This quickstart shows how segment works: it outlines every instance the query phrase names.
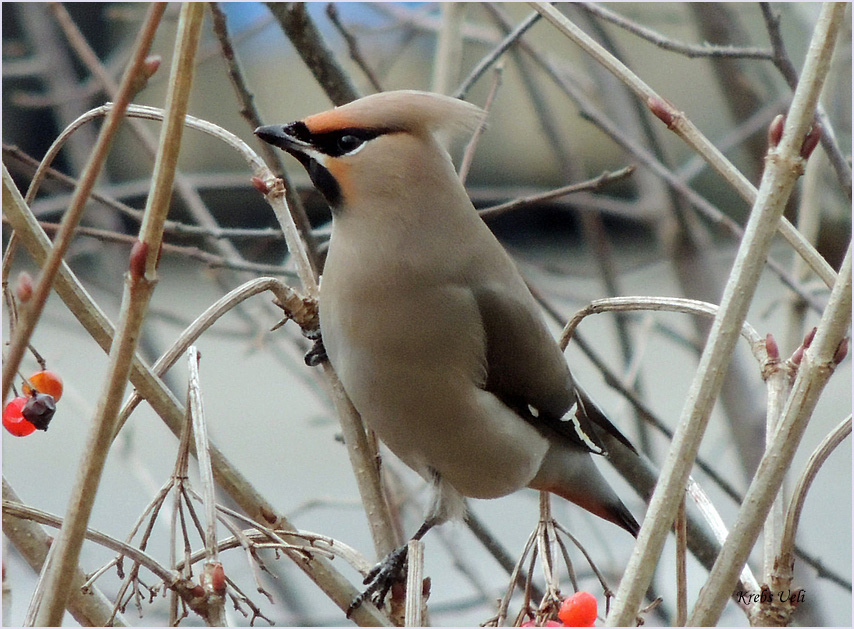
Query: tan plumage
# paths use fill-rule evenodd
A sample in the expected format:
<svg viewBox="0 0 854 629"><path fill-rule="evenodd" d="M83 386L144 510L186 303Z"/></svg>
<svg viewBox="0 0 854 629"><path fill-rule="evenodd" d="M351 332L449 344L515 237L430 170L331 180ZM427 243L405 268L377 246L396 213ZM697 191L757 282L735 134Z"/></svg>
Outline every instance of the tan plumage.
<svg viewBox="0 0 854 629"><path fill-rule="evenodd" d="M596 431L604 429L631 447L586 395L575 385L560 349L546 327L539 309L509 256L477 214L438 135L473 129L484 115L480 108L449 97L410 90L377 94L291 124L260 127L255 133L298 158L333 208L333 231L321 285L320 304L321 333L327 354L360 415L395 454L437 486L436 499L427 522L431 525L462 514L463 497L496 498L525 487L551 491L636 535L639 526L598 471L589 453L606 453Z"/></svg>

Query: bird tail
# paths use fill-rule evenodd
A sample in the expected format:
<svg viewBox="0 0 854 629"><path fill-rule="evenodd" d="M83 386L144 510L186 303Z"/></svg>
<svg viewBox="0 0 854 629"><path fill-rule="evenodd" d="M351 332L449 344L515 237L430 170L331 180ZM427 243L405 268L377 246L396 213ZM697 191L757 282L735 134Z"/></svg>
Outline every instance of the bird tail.
<svg viewBox="0 0 854 629"><path fill-rule="evenodd" d="M606 415L585 391L575 382L575 393L578 406L577 414L581 416L579 420L588 422L607 432L636 454L638 454L637 450L631 443L612 422L608 419Z"/></svg>
<svg viewBox="0 0 854 629"><path fill-rule="evenodd" d="M589 453L578 446L566 446L553 443L546 456L537 475L529 486L535 489L551 492L581 507L599 517L616 524L637 538L640 526L634 517L599 471Z"/></svg>

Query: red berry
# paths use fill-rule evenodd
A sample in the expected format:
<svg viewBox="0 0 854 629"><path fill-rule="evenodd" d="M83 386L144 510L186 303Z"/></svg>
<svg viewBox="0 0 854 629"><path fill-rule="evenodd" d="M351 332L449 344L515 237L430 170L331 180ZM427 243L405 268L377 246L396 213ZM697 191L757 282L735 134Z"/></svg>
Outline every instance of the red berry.
<svg viewBox="0 0 854 629"><path fill-rule="evenodd" d="M578 627L589 627L593 626L597 616L597 602L595 596L585 591L579 591L564 600L559 611L558 615L565 626Z"/></svg>
<svg viewBox="0 0 854 629"><path fill-rule="evenodd" d="M14 436L26 436L32 433L36 429L34 424L23 417L22 410L29 398L20 395L8 402L3 411L2 421L5 428Z"/></svg>
<svg viewBox="0 0 854 629"><path fill-rule="evenodd" d="M61 377L56 372L49 370L43 370L35 373L28 378L29 383L39 392L50 395L58 402L62 395L63 389L63 383ZM25 382L22 387L25 395L32 395L32 388Z"/></svg>

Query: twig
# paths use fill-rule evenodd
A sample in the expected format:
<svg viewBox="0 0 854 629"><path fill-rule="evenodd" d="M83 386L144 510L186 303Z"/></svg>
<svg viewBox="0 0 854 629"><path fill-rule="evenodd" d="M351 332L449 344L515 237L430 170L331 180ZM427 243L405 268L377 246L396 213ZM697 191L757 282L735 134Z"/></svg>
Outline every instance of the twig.
<svg viewBox="0 0 854 629"><path fill-rule="evenodd" d="M195 593L195 584L190 580L183 578L179 572L164 567L153 558L135 547L94 529L86 528L85 537L91 541L130 558L152 572L156 576L163 581L166 587L173 591L197 613L207 619L208 610L206 600L200 600ZM40 510L4 498L2 502L3 512L11 517L20 518L59 529L63 524L63 519Z"/></svg>
<svg viewBox="0 0 854 629"><path fill-rule="evenodd" d="M665 50L672 51L690 58L707 57L730 57L752 59L771 60L773 55L771 50L754 47L727 46L713 45L706 43L698 45L688 44L670 39L655 31L626 18L598 4L587 2L583 2L579 4L587 11Z"/></svg>
<svg viewBox="0 0 854 629"><path fill-rule="evenodd" d="M326 13L332 23L346 42L350 56L366 76L374 90L379 93L383 91L380 81L362 54L357 39L342 23L335 3L329 2L326 8Z"/></svg>
<svg viewBox="0 0 854 629"><path fill-rule="evenodd" d="M218 555L216 541L216 503L214 481L210 458L207 425L202 396L199 371L200 354L195 346L190 346L187 350L187 361L189 373L188 394L188 411L192 419L193 433L195 439L196 451L202 489L202 499L205 509L204 533L203 538L207 555L206 561L218 561Z"/></svg>
<svg viewBox="0 0 854 629"><path fill-rule="evenodd" d="M732 585L732 573L743 565L760 530L774 497L779 490L785 471L789 466L823 388L832 374L838 360L839 346L851 322L852 288L851 278L852 252L850 245L840 272L840 280L832 292L830 301L820 323L814 341L804 352L798 374L773 439L745 496L744 506L740 510L731 534L724 546L699 597L689 623L715 622L723 608L728 590Z"/></svg>
<svg viewBox="0 0 854 629"><path fill-rule="evenodd" d="M790 558L793 563L795 554L794 543L798 525L805 500L812 483L824 463L840 443L852 433L852 416L850 415L827 435L811 455L793 491L786 517L785 527L781 540L779 556L782 558L781 567L786 566L786 560Z"/></svg>
<svg viewBox="0 0 854 629"><path fill-rule="evenodd" d="M161 250L165 254L177 255L197 260L210 268L223 268L295 278L296 272L283 268L279 265L255 263L246 261L234 261L228 260L219 255L203 251L197 247L176 245L164 243ZM138 240L133 236L96 228L79 226L75 230L75 235L92 237L105 242L119 243L131 246ZM39 221L38 223L46 233L55 233L60 228L58 224ZM274 234L281 235L280 230L275 230ZM257 235L247 234L247 237L257 237ZM8 223L4 215L3 222Z"/></svg>
<svg viewBox="0 0 854 629"><path fill-rule="evenodd" d="M587 307L576 313L571 322L559 316L541 299L535 294L535 296L554 320L564 327L559 343L564 351L571 337L603 376L605 383L621 394L644 421L648 423L672 441L673 431L644 403L633 389L627 387L582 337L574 331L583 318L598 311L606 312L612 307L617 310L623 309L627 311L648 309L657 310L674 310L713 318L718 308L711 304L681 298L629 297L608 298L601 300L595 300ZM697 465L720 489L737 503L741 503L742 497L732 484L702 459L697 459ZM757 343L760 337L748 324L741 335L750 342L755 354L757 349L761 349ZM624 469L620 472L636 489L640 490L631 472ZM765 358L761 354L756 356L761 361Z"/></svg>
<svg viewBox="0 0 854 629"><path fill-rule="evenodd" d="M708 495L693 477L689 476L686 491L702 515L706 523L720 546L725 542L729 534L725 524L719 512L715 507ZM740 576L741 582L747 590L754 591L758 590L758 582L749 566L745 565ZM713 561L704 564L709 567Z"/></svg>
<svg viewBox="0 0 854 629"><path fill-rule="evenodd" d="M760 7L773 50L773 62L783 76L791 90L795 90L799 81L798 73L786 51L779 27L780 21L779 15L774 13L769 2L761 2ZM851 166L839 146L832 126L821 103L817 110L818 121L823 130L820 141L833 167L839 181L850 202L852 198L852 175Z"/></svg>
<svg viewBox="0 0 854 629"><path fill-rule="evenodd" d="M540 19L541 15L535 12L529 16L524 20L512 31L485 57L479 62L462 83L453 95L457 98L464 99L473 84L518 40Z"/></svg>
<svg viewBox="0 0 854 629"><path fill-rule="evenodd" d="M189 213L198 224L214 230L217 226L217 222L205 204L201 196L185 176L176 171L175 182L176 191L185 204ZM75 38L74 49L84 64L110 97L114 96L116 89L115 83L105 71L102 65L83 37ZM129 122L130 129L139 141L145 153L154 159L157 152L157 141L150 129L134 120ZM212 249L228 259L240 260L242 257L239 251L233 243L226 241L206 239ZM241 308L237 312L249 320L249 326L258 328L258 316ZM228 274L217 274L214 279L225 291L230 288L227 280ZM66 29L72 37L77 27L69 22ZM50 150L44 159L48 163L52 157L48 158ZM250 278L244 276L243 281Z"/></svg>
<svg viewBox="0 0 854 629"><path fill-rule="evenodd" d="M636 169L633 165L612 172L606 171L594 178L545 192L520 198L504 203L480 209L479 213L483 219L489 219L507 212L526 206L556 199L569 194L584 191L596 192L602 189L605 185L622 180L632 175Z"/></svg>
<svg viewBox="0 0 854 629"><path fill-rule="evenodd" d="M829 433L812 454L795 488L789 505L776 561L765 582L765 586L771 593L770 599L758 606L751 618L751 626L789 626L798 601L791 588L794 575L795 552L794 547L795 536L806 496L815 477L823 464L841 442L852 433L852 418L850 414L845 420ZM785 601L781 595L774 595L781 592L789 592L793 593Z"/></svg>
<svg viewBox="0 0 854 629"><path fill-rule="evenodd" d="M524 577L521 573L522 567L529 552L535 551L536 543L536 530L531 533L515 566L510 576L510 580L506 591L499 603L498 610L495 621L495 626L500 626L506 621L510 601L517 584L524 584L524 590L526 593L526 598L530 593L530 588L532 584L530 574Z"/></svg>
<svg viewBox="0 0 854 629"><path fill-rule="evenodd" d="M571 39L624 83L675 133L697 152L746 200L753 205L756 201L758 193L754 187L700 131L684 114L659 95L635 74L576 26L552 5L544 2L531 2L530 4L564 34ZM780 233L805 260L829 287L834 284L836 273L825 260L797 231L784 217L779 223Z"/></svg>
<svg viewBox="0 0 854 629"><path fill-rule="evenodd" d="M181 354L207 330L223 316L231 311L236 305L253 296L266 291L271 291L290 315L303 329L312 329L318 327L316 303L305 300L292 289L277 279L261 277L236 288L219 299L194 320L178 337L170 347L152 366L153 373L160 377L175 363ZM124 405L119 416L116 433L121 429L130 414L143 398L137 390Z"/></svg>
<svg viewBox="0 0 854 629"><path fill-rule="evenodd" d="M786 202L802 166L801 147L813 121L813 113L828 67L839 25L843 5L827 5L818 21L813 38L815 52L807 58L803 81L797 90L779 145L771 149L755 206L749 220L722 298L721 308L715 319L679 421L679 425L638 538L637 552L632 555L617 596L617 601L607 620L608 624L624 625L632 621L648 586L697 452L722 381L722 376L734 348L737 333L744 321L775 231ZM722 554L716 563L718 570L727 565L726 578L720 578L715 589L705 588L700 595L709 611L702 613L703 606L699 602L689 623L697 625L700 618L713 623L729 592L722 596L722 587L731 587L744 563L725 563ZM745 497L745 503L757 514L756 504ZM747 541L734 530L727 544L734 538ZM836 294L844 279L833 288Z"/></svg>
<svg viewBox="0 0 854 629"><path fill-rule="evenodd" d="M688 612L687 605L687 585L686 562L687 533L686 518L685 497L683 496L678 509L675 524L676 558L676 602L677 610L675 626L682 627L686 624Z"/></svg>
<svg viewBox="0 0 854 629"><path fill-rule="evenodd" d="M219 43L222 56L226 63L230 80L240 103L240 112L252 131L262 125L261 118L255 106L253 96L250 92L235 50L228 33L226 17L217 2L209 3L213 20L213 30ZM311 225L304 206L287 175L277 151L268 143L258 141L264 160L285 183L288 204L293 210L295 221L302 240L305 244L309 261L313 268L317 269L317 246L311 234Z"/></svg>
<svg viewBox="0 0 854 629"><path fill-rule="evenodd" d="M137 77L142 75L146 57L166 4L156 4L151 7L148 17L136 43L134 57L125 74L115 108L102 128L69 207L63 218L62 227L56 238L50 255L44 265L28 305L26 316L21 318L3 363L2 399L5 400L29 340L42 312L58 269L73 236L73 230L81 218L86 202L104 163L112 140L123 119L123 112L141 85ZM7 205L8 186L14 186L10 178L7 186L6 179L8 175L4 166L3 206Z"/></svg>
<svg viewBox="0 0 854 629"><path fill-rule="evenodd" d="M46 571L45 596L36 615L36 624L56 627L61 621L69 586L68 575L76 564L112 437L114 427L134 355L138 336L153 288L162 235L162 225L169 208L173 180L193 74L193 64L203 16L203 6L188 4L182 9L177 38L170 91L167 97L167 121L163 128L151 193L148 198L145 218L141 227L139 248L135 247L131 254L131 267L127 277L120 322L110 356L108 371L87 442L86 451L72 493L71 502Z"/></svg>
<svg viewBox="0 0 854 629"><path fill-rule="evenodd" d="M513 574L515 562L512 557L489 531L479 518L470 511L466 513L464 522L472 533L484 547L508 574ZM518 580L516 585L522 588L526 587L523 575L517 573ZM534 593L536 597L541 598L543 594L535 585Z"/></svg>
<svg viewBox="0 0 854 629"><path fill-rule="evenodd" d="M283 238L281 230L276 228L209 227L189 224L174 220L167 220L164 227L164 232L179 235L201 235L216 238ZM100 203L138 223L142 222L143 212L105 194L93 191L90 198ZM53 212L64 211L68 204L69 195L56 194L49 198L36 200L31 203L31 208L36 215ZM133 182L124 183L106 187L107 192L119 196L136 192L146 192L150 184L150 177ZM3 143L2 149L4 154L35 170L39 167L40 162L24 152L19 147ZM50 167L46 167L43 175L72 190L79 184L79 180ZM78 234L95 235L99 232L83 232L87 227L77 226ZM239 186L245 189L245 173L240 173ZM221 173L216 173L217 183L221 184L223 178ZM52 225L52 223L42 223L42 225Z"/></svg>
<svg viewBox="0 0 854 629"><path fill-rule="evenodd" d="M722 227L739 240L743 235L743 229L733 220L724 214L680 179L646 148L622 133L618 125L605 116L600 107L581 91L564 78L562 73L552 64L546 60L545 55L523 40L519 43L521 48L531 55L557 86L565 92L581 110L582 117L592 122L617 144L668 184L675 191L686 198L693 207L716 225ZM770 257L767 264L782 280L786 285L809 301L811 307L819 313L823 307L793 279L780 263Z"/></svg>
<svg viewBox="0 0 854 629"><path fill-rule="evenodd" d="M497 91L501 84L504 68L503 64L498 64L495 69L492 86L482 109L486 112L467 145L462 158L458 172L458 176L462 184L466 184L465 183L472 164L477 146L482 135L486 128L488 116L494 102Z"/></svg>
<svg viewBox="0 0 854 629"><path fill-rule="evenodd" d="M770 448L785 404L790 392L794 377L794 365L789 361L781 361L773 336L769 334L766 338L766 345L769 349L769 358L762 371L766 384L766 404L765 449ZM763 567L762 578L764 583L769 583L771 574L773 570L782 532L784 515L783 496L779 493L775 498L770 512L764 524L763 535ZM760 605L751 605L752 609L757 609Z"/></svg>
<svg viewBox="0 0 854 629"><path fill-rule="evenodd" d="M78 568L72 578L72 587L67 609L80 625L99 626L107 626L112 621L112 626L129 626L123 615L111 619L111 603L98 587L87 587L87 575ZM17 518L4 508L3 513L3 533L25 560L37 574L41 572L51 544L52 540L39 524L27 518ZM2 493L4 501L23 504L4 476Z"/></svg>
<svg viewBox="0 0 854 629"><path fill-rule="evenodd" d="M424 553L424 543L420 540L410 540L408 544L407 557L407 572L404 626L409 627L419 627L424 626L423 619L425 604L423 588Z"/></svg>
<svg viewBox="0 0 854 629"><path fill-rule="evenodd" d="M566 348L577 327L586 316L607 312L621 312L641 310L680 312L704 316L718 316L722 307L692 299L669 297L628 296L594 300L586 307L577 312L566 324L560 338L559 343L562 349ZM738 333L748 342L752 351L761 364L767 359L763 340L749 323L744 320Z"/></svg>
<svg viewBox="0 0 854 629"><path fill-rule="evenodd" d="M468 3L444 3L440 5L441 25L436 37L435 48L432 66L432 75L429 85L432 92L443 94L451 94L454 85L458 82L462 64L463 41L461 33L468 8Z"/></svg>
<svg viewBox="0 0 854 629"><path fill-rule="evenodd" d="M348 76L335 59L309 15L305 4L298 2L279 3L269 2L266 5L292 43L304 62L335 105L341 105L357 99L360 95Z"/></svg>
<svg viewBox="0 0 854 629"><path fill-rule="evenodd" d="M113 551L118 552L142 565L170 587L180 581L180 575L162 565L152 557L133 546L99 531L87 528L85 532L85 537L90 540ZM4 513L16 518L27 519L33 522L59 529L63 524L62 518L24 504L4 498L2 504Z"/></svg>

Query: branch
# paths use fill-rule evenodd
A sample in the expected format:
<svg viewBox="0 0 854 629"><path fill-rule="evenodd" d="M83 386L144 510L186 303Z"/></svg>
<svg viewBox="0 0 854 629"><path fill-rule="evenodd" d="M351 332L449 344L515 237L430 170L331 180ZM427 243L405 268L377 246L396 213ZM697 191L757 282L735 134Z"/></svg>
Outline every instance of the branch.
<svg viewBox="0 0 854 629"><path fill-rule="evenodd" d="M140 230L140 240L131 252L130 264L116 339L111 349L108 370L87 440L85 451L72 492L71 501L53 551L47 562L40 586L44 592L34 623L43 626L58 626L61 622L70 588L69 575L76 566L89 518L112 439L113 431L135 353L136 344L154 286L164 220L170 206L172 187L193 75L193 66L203 18L203 5L185 4L181 11L167 103L167 117L162 132L151 192L148 198L145 217ZM123 115L123 107L115 107L113 115ZM80 214L68 224L73 228ZM59 248L61 256L65 249Z"/></svg>
<svg viewBox="0 0 854 629"><path fill-rule="evenodd" d="M335 105L339 106L360 98L360 94L344 70L337 62L308 13L305 3L297 2L279 3L269 1L266 5L294 46L297 52L320 85Z"/></svg>
<svg viewBox="0 0 854 629"><path fill-rule="evenodd" d="M124 76L115 108L103 126L81 177L80 185L76 188L69 207L62 220L62 227L41 272L26 313L21 319L3 362L2 381L2 398L4 403L30 338L42 312L55 277L72 239L74 227L79 223L88 198L106 159L110 145L123 119L124 112L134 95L143 84L139 78L145 76L145 62L158 25L166 4L155 4L150 7L147 19L135 44L134 56ZM4 166L3 200L4 212L7 204L12 202L9 196L14 185Z"/></svg>
<svg viewBox="0 0 854 629"><path fill-rule="evenodd" d="M672 40L655 31L626 18L598 4L587 2L579 3L587 11L651 43L660 48L677 53L690 58L707 57L719 58L723 57L771 60L773 56L772 51L763 48L713 45L705 43L699 45L689 44Z"/></svg>
<svg viewBox="0 0 854 629"><path fill-rule="evenodd" d="M657 93L628 68L576 26L553 6L544 2L532 2L532 6L564 34L571 39L624 83L673 131L699 154L749 203L755 204L758 192L744 176L700 131L685 115ZM826 261L797 231L787 219L778 222L780 233L807 262L829 287L833 285L836 274Z"/></svg>
<svg viewBox="0 0 854 629"><path fill-rule="evenodd" d="M716 399L740 329L745 319L774 234L788 198L803 167L802 144L813 123L813 114L829 64L844 5L824 8L816 27L803 81L797 91L779 144L770 150L758 195L726 285L719 312L715 319L681 415L677 431L662 470L662 474L619 590L616 604L606 620L611 625L625 625L632 622L650 581L669 529L663 522L672 522ZM698 602L689 624L700 624L700 618L713 623L729 594L743 562L723 562L723 552L716 563L716 568L727 567L725 578L719 578L716 589L706 588L701 593L701 599L714 602L706 613L697 613L704 607ZM744 541L737 524L728 540ZM834 288L835 294L842 284L848 283L850 301L850 279L839 281ZM754 503L746 497L744 505L754 508Z"/></svg>

